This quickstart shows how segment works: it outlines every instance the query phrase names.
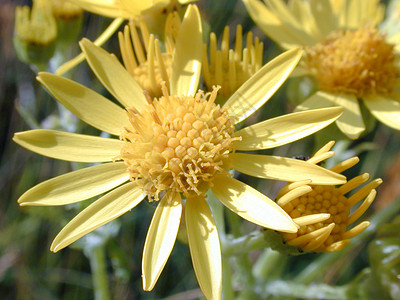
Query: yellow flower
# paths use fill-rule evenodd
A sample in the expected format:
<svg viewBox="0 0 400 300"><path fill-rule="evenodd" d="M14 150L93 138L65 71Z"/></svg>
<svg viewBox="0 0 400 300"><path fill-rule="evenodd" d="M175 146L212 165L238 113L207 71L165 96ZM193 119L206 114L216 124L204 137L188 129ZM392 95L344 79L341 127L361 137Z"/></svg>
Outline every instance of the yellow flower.
<svg viewBox="0 0 400 300"><path fill-rule="evenodd" d="M225 27L221 42L221 50L217 50L217 39L215 33L210 33L209 52L209 59L207 53L207 45L204 43L203 60L203 78L209 91L215 85L221 86L221 95L226 99L230 97L239 87L257 71L261 68L263 57L263 43L257 38L253 39L252 33L248 32L246 39L246 47L242 50L242 28L239 24L236 30L235 49L229 49L230 42L229 35L229 26Z"/></svg>
<svg viewBox="0 0 400 300"><path fill-rule="evenodd" d="M159 97L162 95L161 82L165 82L168 87L172 68L172 57L175 46L175 39L180 26L180 19L177 13L175 12L168 15L165 28L165 51L161 50L160 44L159 40L155 38L153 34L150 34L146 24L143 20L136 22L131 19L128 26L125 26L124 31L118 33L119 42L121 54L125 67L128 71L135 79L143 89L147 91L151 97ZM139 25L141 34L140 36L137 29Z"/></svg>
<svg viewBox="0 0 400 300"><path fill-rule="evenodd" d="M322 252L332 252L341 250L350 243L350 239L360 233L368 227L370 223L366 220L348 230L346 229L361 217L375 199L376 193L375 188L382 183L381 179L375 179L350 196L344 196L364 183L369 180L369 174L365 173L350 180L345 184L339 187L331 185L313 185L306 181L293 182L287 185L279 192L277 202L293 219L300 227L297 233L282 233L287 245L295 246L305 251ZM335 142L329 142L317 152L314 156L307 160L308 163L317 164L326 159L334 155L334 151L329 151ZM356 156L342 162L330 169L332 172L340 173L348 169L357 164L359 160ZM351 208L363 199L365 199L360 206L350 214Z"/></svg>
<svg viewBox="0 0 400 300"><path fill-rule="evenodd" d="M165 21L168 15L175 11L182 11L183 6L197 0L158 0L148 1L126 0L69 0L84 9L96 14L97 14L107 17L115 18L111 24L106 29L94 42L98 46L100 46L111 37L124 21L125 19L132 18L139 22L144 20L153 28L151 28L154 33L159 33L163 30ZM56 74L61 75L68 71L84 60L84 55L81 53L80 55L62 65L57 69Z"/></svg>
<svg viewBox="0 0 400 300"><path fill-rule="evenodd" d="M399 54L400 34L388 39L385 34L380 32L377 27L382 21L384 13L384 5L377 0L334 0L308 1L294 0L286 4L281 0L264 0L265 5L256 0L243 0L251 16L262 30L284 48L304 46L306 50L304 58L297 73L312 76L318 84L318 91L308 99L297 107L297 111L339 105L344 107L344 114L335 122L340 130L352 139L358 138L365 128L358 100L362 100L374 117L389 127L400 130L400 95L398 91L400 84Z"/></svg>
<svg viewBox="0 0 400 300"><path fill-rule="evenodd" d="M128 18L142 14L145 14L155 10L173 10L177 6L184 5L197 0L155 0L149 1L127 0L69 0L75 3L84 9L90 12L112 18L116 18L120 17L124 18Z"/></svg>
<svg viewBox="0 0 400 300"><path fill-rule="evenodd" d="M47 5L46 0L34 0L32 10L28 6L16 7L15 18L15 33L18 39L24 42L40 46L44 46L54 42L57 36L57 29L56 22L52 14L51 8Z"/></svg>
<svg viewBox="0 0 400 300"><path fill-rule="evenodd" d="M159 201L150 225L144 247L142 266L144 290L152 290L172 250L177 234L182 212L183 200L185 204L185 219L189 245L194 268L201 289L207 299L221 299L222 272L220 244L214 219L204 196L209 188L224 205L247 220L261 226L284 232L297 232L297 225L275 202L249 186L229 176L227 171L233 168L241 172L258 177L294 181L308 178L315 184L340 184L345 182L344 176L306 162L282 157L241 153L234 151L267 149L295 141L328 125L342 113L339 107L291 114L272 119L235 131L234 125L248 117L269 99L290 74L303 53L298 49L291 50L276 58L262 68L250 79L221 107L214 103L218 88L207 94L197 90L200 75L202 51L202 34L200 17L197 7L189 5L177 38L169 91L164 85L162 97L153 99L144 96L142 89L115 57L87 40L81 42L82 49L91 68L108 91L124 106L125 110L97 93L71 80L50 73L39 73L38 79L56 99L85 122L120 139L99 137L48 130L33 130L16 133L13 140L20 145L39 154L62 160L95 163L104 163L62 175L46 181L30 189L19 198L20 205L63 205L88 199L106 193L81 212L62 229L51 245L51 251L58 251L90 232L134 208L147 195L150 201Z"/></svg>
<svg viewBox="0 0 400 300"><path fill-rule="evenodd" d="M79 18L83 13L82 9L80 7L73 3L69 1L63 0L47 0L50 4L52 8L52 12L56 19L63 19L65 20Z"/></svg>

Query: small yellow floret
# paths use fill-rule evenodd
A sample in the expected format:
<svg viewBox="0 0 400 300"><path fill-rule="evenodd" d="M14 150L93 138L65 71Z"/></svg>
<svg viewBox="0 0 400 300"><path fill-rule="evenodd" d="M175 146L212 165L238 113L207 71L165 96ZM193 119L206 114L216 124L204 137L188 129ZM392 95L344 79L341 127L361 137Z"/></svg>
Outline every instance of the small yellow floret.
<svg viewBox="0 0 400 300"><path fill-rule="evenodd" d="M28 6L16 7L15 20L15 32L19 40L32 44L41 45L47 45L56 40L57 32L56 22L53 16L50 8L44 0L33 1L33 6L31 10Z"/></svg>
<svg viewBox="0 0 400 300"><path fill-rule="evenodd" d="M229 26L225 27L221 42L221 49L217 51L217 39L214 33L210 33L210 38L209 55L207 55L207 45L204 44L202 68L205 83L208 89L211 89L213 85L218 85L222 87L221 94L226 100L246 81L256 72L261 68L263 55L263 43L256 37L253 43L253 35L249 31L246 37L246 47L242 50L242 27L238 24L236 31L235 49L229 49L230 40L229 35Z"/></svg>
<svg viewBox="0 0 400 300"><path fill-rule="evenodd" d="M279 194L277 203L289 214L300 227L297 233L282 233L287 245L296 246L305 251L322 252L332 252L340 250L350 243L349 239L357 235L369 226L369 221L364 221L348 230L347 228L355 222L366 211L373 201L376 195L376 187L383 181L380 179L375 179L348 198L346 194L366 182L369 178L369 174L365 173L350 180L345 184L339 187L331 186L312 185L306 182L297 182L289 184L282 189ZM327 157L333 156L333 152L328 150L334 145L331 141L308 160L311 163L319 163ZM340 173L355 165L360 160L355 157L338 164L330 170ZM365 201L350 215L351 207L361 201L365 196Z"/></svg>
<svg viewBox="0 0 400 300"><path fill-rule="evenodd" d="M376 94L385 95L392 93L396 83L400 74L397 65L397 56L394 51L394 46L385 42L385 36L379 33L378 29L368 26L358 30L340 30L332 32L325 40L318 44L307 49L306 58L306 65L317 81L321 90L336 93L344 93L353 94L359 97Z"/></svg>
<svg viewBox="0 0 400 300"><path fill-rule="evenodd" d="M200 90L194 97L188 96L180 97L169 95L164 83L162 97L153 101L149 100L149 105L145 110L139 113L133 109L127 110L131 125L124 129L121 138L125 143L121 150L121 157L125 162L132 181L136 181L149 196L149 200L158 200L159 193L166 190L183 193L185 197L202 195L210 188L214 175L218 173L225 173L224 164L228 157L229 153L233 151L233 142L238 139L233 137L234 128L233 121L226 111L214 103L218 91L217 87L207 96Z"/></svg>
<svg viewBox="0 0 400 300"><path fill-rule="evenodd" d="M139 21L130 20L129 26L125 26L124 31L118 33L120 49L123 61L126 68L144 90L152 97L159 97L162 95L161 82L166 82L166 85L169 86L169 80L172 70L172 54L174 50L176 36L179 30L180 22L180 18L176 12L168 15L166 22L165 38L165 52L161 51L160 42L153 34L149 34L148 28L143 20ZM136 30L139 25L141 34Z"/></svg>
<svg viewBox="0 0 400 300"><path fill-rule="evenodd" d="M79 17L83 14L83 10L77 5L67 0L48 0L48 1L52 8L52 12L55 18L58 19L74 19Z"/></svg>

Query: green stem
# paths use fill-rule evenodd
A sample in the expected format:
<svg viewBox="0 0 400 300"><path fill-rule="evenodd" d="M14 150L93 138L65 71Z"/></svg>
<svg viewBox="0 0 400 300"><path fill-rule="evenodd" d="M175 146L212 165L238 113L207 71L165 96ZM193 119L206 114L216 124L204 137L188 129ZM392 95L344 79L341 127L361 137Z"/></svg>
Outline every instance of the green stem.
<svg viewBox="0 0 400 300"><path fill-rule="evenodd" d="M215 196L212 192L208 192L207 195L207 202L209 205L213 215L215 223L216 223L217 229L221 244L222 248L226 238L225 229L224 212L224 208L222 204Z"/></svg>
<svg viewBox="0 0 400 300"><path fill-rule="evenodd" d="M106 264L105 249L103 245L102 245L93 249L92 253L89 256L91 267L91 271L93 283L93 286L95 294L95 300L111 300L109 289L108 278L106 268Z"/></svg>
<svg viewBox="0 0 400 300"><path fill-rule="evenodd" d="M270 280L279 278L284 270L286 263L289 257L271 249L267 248L259 257L257 261L253 267L253 273L255 277L259 280L263 282Z"/></svg>
<svg viewBox="0 0 400 300"><path fill-rule="evenodd" d="M223 254L227 256L231 256L245 254L253 250L258 250L267 248L268 244L264 237L262 233L258 231L254 231L248 235L226 241L222 250Z"/></svg>
<svg viewBox="0 0 400 300"><path fill-rule="evenodd" d="M231 268L229 262L229 258L223 256L222 259L222 299L224 300L228 300L233 299L235 298L233 289L232 284L232 273Z"/></svg>
<svg viewBox="0 0 400 300"><path fill-rule="evenodd" d="M31 129L36 129L40 128L40 124L36 121L35 117L29 111L23 107L20 103L16 102L16 108L18 112Z"/></svg>
<svg viewBox="0 0 400 300"><path fill-rule="evenodd" d="M304 299L315 299L317 294L319 299L329 299L333 300L342 299L349 299L346 295L347 290L347 286L339 287L333 287L325 284L305 285L287 281L275 280L277 281L272 281L265 285L263 295L270 295L285 296L285 300L289 297L299 298Z"/></svg>
<svg viewBox="0 0 400 300"><path fill-rule="evenodd" d="M242 235L242 232L240 224L240 217L235 213L229 210L226 210L226 218L227 220L229 233L235 237L238 237Z"/></svg>
<svg viewBox="0 0 400 300"><path fill-rule="evenodd" d="M335 262L342 257L346 255L352 251L367 239L371 237L375 233L378 226L386 222L396 215L397 215L400 210L400 197L399 197L385 208L375 213L375 215L371 218L370 222L370 226L360 234L354 238L352 240L351 244L344 249L338 252L332 253L323 254L311 264L302 271L295 279L296 283L308 284L312 282L322 274Z"/></svg>

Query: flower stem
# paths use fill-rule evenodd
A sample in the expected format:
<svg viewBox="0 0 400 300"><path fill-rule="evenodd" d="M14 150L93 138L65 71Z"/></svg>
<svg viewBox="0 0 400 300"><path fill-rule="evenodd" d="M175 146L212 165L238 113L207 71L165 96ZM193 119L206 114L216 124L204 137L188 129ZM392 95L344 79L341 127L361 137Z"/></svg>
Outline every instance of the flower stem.
<svg viewBox="0 0 400 300"><path fill-rule="evenodd" d="M109 289L105 259L106 261L105 253L105 249L103 245L95 247L91 253L90 252L89 258L91 266L91 271L93 283L93 286L95 294L95 300L107 300L111 299Z"/></svg>
<svg viewBox="0 0 400 300"><path fill-rule="evenodd" d="M248 253L249 251L263 249L269 246L262 233L258 231L254 231L248 235L226 241L222 250L224 255L229 256L238 255Z"/></svg>
<svg viewBox="0 0 400 300"><path fill-rule="evenodd" d="M312 298L313 300L317 294L319 299L329 299L333 300L340 299L350 299L346 296L347 286L339 287L333 287L325 284L305 285L286 281L278 280L275 281L271 281L266 285L264 287L264 295L271 295L284 296L286 300L288 297L292 297L304 299Z"/></svg>

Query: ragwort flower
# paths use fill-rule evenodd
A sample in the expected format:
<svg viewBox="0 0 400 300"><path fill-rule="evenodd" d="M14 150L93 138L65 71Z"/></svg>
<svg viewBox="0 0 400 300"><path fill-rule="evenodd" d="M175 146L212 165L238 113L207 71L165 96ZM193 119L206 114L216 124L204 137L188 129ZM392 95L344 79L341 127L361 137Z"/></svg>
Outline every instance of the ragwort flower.
<svg viewBox="0 0 400 300"><path fill-rule="evenodd" d="M150 13L152 11L157 10L161 10L168 11L177 9L177 6L188 4L197 0L157 0L149 1L127 0L69 0L75 3L87 11L107 17L114 18L128 18L142 14Z"/></svg>
<svg viewBox="0 0 400 300"><path fill-rule="evenodd" d="M58 251L90 232L134 208L147 195L150 201L159 201L147 234L142 259L143 287L147 291L153 288L173 248L181 218L183 204L185 203L185 217L189 246L194 268L201 289L207 299L219 299L221 295L222 272L220 244L214 220L204 194L210 188L223 204L242 217L261 226L284 232L297 232L297 225L275 202L249 186L229 176L228 170L232 168L257 177L295 181L308 178L317 184L339 184L345 182L345 177L315 165L292 159L272 156L240 153L234 151L266 149L285 144L308 135L333 122L343 111L339 107L291 114L262 122L235 132L234 125L245 119L268 100L289 75L303 53L298 49L288 51L267 64L248 81L221 107L214 103L218 88L209 93L196 92L200 75L202 51L202 34L200 16L196 6L189 6L177 39L169 92L164 84L162 97L153 99L144 96L142 89L115 57L87 40L81 42L82 49L90 66L105 87L124 106L125 110L93 91L71 80L48 73L40 73L38 79L55 98L85 122L120 139L106 138L48 130L32 130L14 134L14 141L26 148L40 154L62 160L95 163L103 163L53 178L30 189L19 198L20 205L64 205L88 199L106 193L81 212L62 229L51 245L51 251Z"/></svg>
<svg viewBox="0 0 400 300"><path fill-rule="evenodd" d="M161 50L159 39L155 38L154 34L150 34L146 24L143 20L135 22L132 18L129 22L129 25L126 25L123 32L118 32L119 45L123 62L125 67L128 71L135 79L143 89L147 91L151 97L160 97L162 94L161 82L165 82L166 86L170 86L169 82L172 68L172 58L175 47L175 42L181 21L178 14L175 12L168 15L165 26L165 32L164 37L165 51ZM140 35L137 28L137 27L140 27Z"/></svg>
<svg viewBox="0 0 400 300"><path fill-rule="evenodd" d="M350 180L342 186L338 187L331 185L313 185L306 181L293 182L287 185L279 192L277 202L293 219L300 227L297 233L282 233L287 245L295 246L305 251L320 252L332 252L341 250L350 243L350 239L360 233L368 227L370 223L368 221L364 221L355 226L350 229L346 229L358 220L368 208L374 200L376 195L375 188L383 182L380 178L374 180L361 188L350 196L344 196L369 180L369 174L365 173ZM314 156L307 160L308 163L316 164L334 155L334 151L329 151L335 142L329 142L317 152ZM348 169L357 164L359 160L356 156L340 163L329 170L340 173ZM361 205L350 214L351 208L363 199L365 198Z"/></svg>
<svg viewBox="0 0 400 300"><path fill-rule="evenodd" d="M207 45L204 43L203 60L202 66L204 80L205 84L210 91L215 84L221 86L221 90L220 95L227 99L247 80L257 71L261 68L263 57L263 43L256 37L253 42L253 36L252 32L248 32L246 36L246 47L242 50L242 43L243 37L241 25L237 25L235 40L235 45L234 49L230 49L229 27L225 26L221 42L220 50L217 49L217 39L215 33L210 33L209 49L207 52Z"/></svg>
<svg viewBox="0 0 400 300"><path fill-rule="evenodd" d="M95 41L96 46L100 46L111 37L126 19L133 19L139 22L145 20L152 28L152 32L157 32L162 35L165 21L170 13L182 10L186 4L196 1L197 0L160 0L148 1L126 0L69 0L84 9L93 13L108 17L115 18L113 21ZM84 60L84 56L82 53L73 59L66 62L57 69L56 74L61 75L68 71Z"/></svg>
<svg viewBox="0 0 400 300"><path fill-rule="evenodd" d="M303 103L298 106L298 110L312 109L339 105L344 107L344 114L335 122L340 130L352 139L358 138L365 128L358 100L362 101L374 117L389 127L400 130L400 98L399 89L400 85L399 52L399 35L389 38L377 29L383 18L384 6L377 0L345 0L339 1L331 0L311 1L293 0L286 4L281 0L264 0L265 5L257 0L243 0L251 16L262 30L284 48L290 48L300 46L305 46L305 54L299 70L299 74L308 75L314 78L318 85L318 91Z"/></svg>

